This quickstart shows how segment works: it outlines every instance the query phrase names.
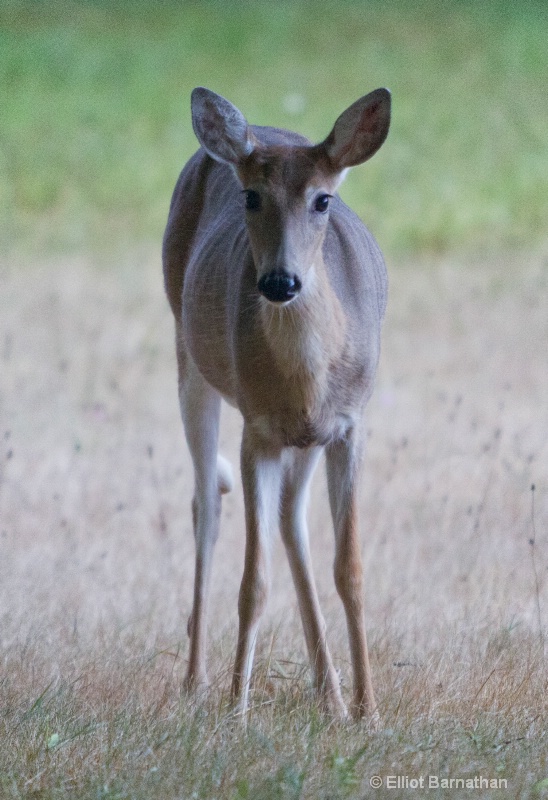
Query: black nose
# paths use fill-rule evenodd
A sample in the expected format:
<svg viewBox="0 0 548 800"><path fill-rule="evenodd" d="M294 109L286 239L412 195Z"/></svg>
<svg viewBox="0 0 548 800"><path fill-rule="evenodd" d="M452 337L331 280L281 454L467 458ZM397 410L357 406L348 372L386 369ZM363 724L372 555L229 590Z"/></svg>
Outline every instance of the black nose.
<svg viewBox="0 0 548 800"><path fill-rule="evenodd" d="M258 283L257 287L260 293L267 299L272 302L286 302L296 296L300 291L302 287L301 280L295 275L291 275L283 271L274 271L261 277Z"/></svg>

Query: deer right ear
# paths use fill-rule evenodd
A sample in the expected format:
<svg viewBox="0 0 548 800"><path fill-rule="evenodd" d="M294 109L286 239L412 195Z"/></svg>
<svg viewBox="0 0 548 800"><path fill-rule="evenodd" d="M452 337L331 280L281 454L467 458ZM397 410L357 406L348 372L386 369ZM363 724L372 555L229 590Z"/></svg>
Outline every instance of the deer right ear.
<svg viewBox="0 0 548 800"><path fill-rule="evenodd" d="M206 88L198 87L193 90L191 99L192 122L194 131L200 143L211 157L218 161L236 165L251 153L254 148L254 137L245 118L239 110L223 97Z"/></svg>
<svg viewBox="0 0 548 800"><path fill-rule="evenodd" d="M387 89L382 88L376 90L361 98L353 104L340 115L327 139L323 143L323 147L335 171L340 172L349 167L362 163L370 158L381 147L387 136L390 123L391 103L391 95Z"/></svg>

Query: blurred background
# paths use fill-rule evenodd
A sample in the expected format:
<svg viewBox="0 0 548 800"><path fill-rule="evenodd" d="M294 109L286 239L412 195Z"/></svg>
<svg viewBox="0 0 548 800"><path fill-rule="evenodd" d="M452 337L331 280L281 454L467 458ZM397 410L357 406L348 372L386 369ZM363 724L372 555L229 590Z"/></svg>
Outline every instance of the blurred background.
<svg viewBox="0 0 548 800"><path fill-rule="evenodd" d="M341 194L364 218L394 262L416 256L452 252L477 255L536 246L545 239L548 214L548 55L548 7L545 2L439 0L248 2L182 2L33 0L3 0L0 6L0 224L2 253L113 252L146 242L158 247L176 175L196 146L190 123L189 96L193 86L204 85L230 98L253 123L293 128L317 141L326 135L337 115L355 99L380 85L393 91L393 123L388 143L365 168L352 171Z"/></svg>

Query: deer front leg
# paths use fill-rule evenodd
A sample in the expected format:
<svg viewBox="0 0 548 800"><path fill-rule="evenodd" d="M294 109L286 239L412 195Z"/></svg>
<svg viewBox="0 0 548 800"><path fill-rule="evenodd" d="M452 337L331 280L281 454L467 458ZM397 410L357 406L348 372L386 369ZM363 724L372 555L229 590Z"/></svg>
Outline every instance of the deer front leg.
<svg viewBox="0 0 548 800"><path fill-rule="evenodd" d="M346 717L346 710L341 694L338 678L333 665L326 640L325 622L320 608L311 561L306 513L310 482L314 469L323 450L319 447L307 450L291 452L291 462L285 466L281 508L281 531L296 591L313 677L313 683L322 707L336 717Z"/></svg>
<svg viewBox="0 0 548 800"><path fill-rule="evenodd" d="M358 524L357 499L357 481L361 458L359 443L351 433L346 440L333 442L327 449L327 473L330 502L335 531L336 547L334 570L335 584L344 606L346 616L353 673L353 698L352 711L356 717L370 716L373 721L378 722L378 714L372 684L365 628L363 572Z"/></svg>
<svg viewBox="0 0 548 800"><path fill-rule="evenodd" d="M249 689L255 648L260 618L266 605L270 584L270 553L272 536L277 523L282 469L280 450L272 451L256 440L246 423L243 434L241 456L241 467L246 519L246 546L244 571L239 596L239 631L236 657L232 685L232 697L234 701L238 700L238 709L244 715L247 709Z"/></svg>

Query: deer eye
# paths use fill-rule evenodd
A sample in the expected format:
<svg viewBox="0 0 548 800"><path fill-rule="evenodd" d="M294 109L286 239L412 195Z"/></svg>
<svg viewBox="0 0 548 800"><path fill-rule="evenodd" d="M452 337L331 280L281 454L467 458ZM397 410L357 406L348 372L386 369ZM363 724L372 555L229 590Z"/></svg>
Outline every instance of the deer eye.
<svg viewBox="0 0 548 800"><path fill-rule="evenodd" d="M252 211L259 211L261 208L261 199L260 195L257 191L251 190L245 190L245 206L247 210Z"/></svg>
<svg viewBox="0 0 548 800"><path fill-rule="evenodd" d="M328 210L329 202L332 196L327 194L322 194L317 197L314 203L314 210L320 213L324 213Z"/></svg>

